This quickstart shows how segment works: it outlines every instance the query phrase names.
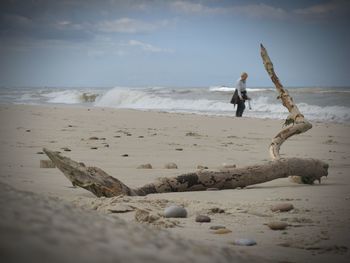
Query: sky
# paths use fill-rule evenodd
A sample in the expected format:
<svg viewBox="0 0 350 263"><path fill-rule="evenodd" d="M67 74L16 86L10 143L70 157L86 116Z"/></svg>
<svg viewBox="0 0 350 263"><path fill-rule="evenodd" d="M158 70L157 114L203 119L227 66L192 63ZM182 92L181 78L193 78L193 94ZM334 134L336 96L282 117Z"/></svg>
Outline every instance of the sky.
<svg viewBox="0 0 350 263"><path fill-rule="evenodd" d="M233 86L243 70L249 74L247 85L257 87L273 86L263 66L260 54L260 42L266 47L279 78L285 87L312 86L350 86L350 0L312 0L308 1L268 0L255 1L185 0L176 1L140 0L1 0L0 5L0 87L35 87L39 86L66 87L162 86L173 87L203 87L223 85Z"/></svg>

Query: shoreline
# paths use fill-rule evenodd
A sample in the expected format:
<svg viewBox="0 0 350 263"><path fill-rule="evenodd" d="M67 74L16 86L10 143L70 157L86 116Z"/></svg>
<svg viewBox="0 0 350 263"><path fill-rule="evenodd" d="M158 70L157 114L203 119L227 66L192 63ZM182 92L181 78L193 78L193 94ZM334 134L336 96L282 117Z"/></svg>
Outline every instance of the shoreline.
<svg viewBox="0 0 350 263"><path fill-rule="evenodd" d="M350 124L313 122L314 127L306 133L291 138L281 147L282 157L318 158L330 164L329 175L321 185L300 185L292 183L287 179L278 179L267 183L250 186L244 189L179 193L155 194L144 197L126 197L118 199L97 198L85 190L71 187L70 183L58 169L39 168L39 161L48 157L39 153L43 147L61 151L63 155L91 166L97 166L128 185L135 187L148 183L158 178L196 171L198 165L206 166L211 170L219 170L225 162L239 167L271 161L267 150L271 140L281 128L283 120L251 118L239 118L224 116L210 116L195 114L105 108L46 105L33 106L27 105L0 105L0 114L2 122L7 124L1 127L1 176L0 181L17 189L57 198L88 210L95 210L104 215L120 218L131 224L135 223L135 211L113 214L108 209L115 204L136 206L140 209L149 209L154 213L161 213L166 205L173 203L185 206L189 213L188 218L168 221L179 221L177 226L165 228L180 239L190 239L203 242L208 245L223 246L268 260L295 262L328 261L347 262L350 246L349 232L350 214L350 180L347 175L350 170ZM252 247L238 247L232 245L234 238L254 237L258 244ZM269 209L273 205L286 202L294 205L295 209L287 213L274 213ZM272 231L265 224L272 220L284 221L289 224L287 231ZM233 232L223 235L213 234L208 227L213 225L224 225ZM212 220L210 224L198 223L194 220L197 214L208 214ZM171 162L178 164L177 170L164 169L164 165ZM137 169L138 165L152 163L152 169ZM211 213L211 209L217 207L223 209L224 213ZM71 151L64 151L65 146Z"/></svg>
<svg viewBox="0 0 350 263"><path fill-rule="evenodd" d="M89 109L95 109L93 108L99 109L121 111L128 111L157 113L187 115L195 115L207 117L228 118L236 118L235 113L236 109L232 109L232 114L200 113L196 112L178 111L172 111L153 109L146 109L124 108L119 108L102 106L86 105L82 104L84 103L78 104L79 103L73 104L67 104L61 103L53 104L55 103L41 104L25 104L15 103L17 104L9 103L0 103L0 108L3 108L15 106L30 106L34 107L63 108L70 108L74 109L78 108ZM334 124L339 125L350 126L350 122L331 121L319 120L307 120L311 123L320 124ZM264 117L260 118L255 116L244 116L241 118L250 119L264 120L275 121L279 121L283 123L285 119L283 118L272 118ZM285 112L285 117L288 117L288 112Z"/></svg>

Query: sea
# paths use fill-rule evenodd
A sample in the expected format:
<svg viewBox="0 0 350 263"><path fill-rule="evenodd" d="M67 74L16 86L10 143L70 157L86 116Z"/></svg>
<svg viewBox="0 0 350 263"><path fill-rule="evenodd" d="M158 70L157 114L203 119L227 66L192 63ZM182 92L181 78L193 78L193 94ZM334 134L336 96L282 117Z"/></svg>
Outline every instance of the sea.
<svg viewBox="0 0 350 263"><path fill-rule="evenodd" d="M0 104L56 105L91 107L107 107L119 109L131 109L145 111L157 111L220 116L235 116L235 110L233 105L229 103L234 92L234 87L220 86L179 88L158 86L136 87L118 87L75 88L49 87L0 87ZM350 87L287 87L288 92L300 110L308 120L322 122L350 123ZM278 94L274 87L257 87L247 89L248 96L252 98L250 110L247 101L244 117L279 119L285 119L288 115L288 111L277 98Z"/></svg>

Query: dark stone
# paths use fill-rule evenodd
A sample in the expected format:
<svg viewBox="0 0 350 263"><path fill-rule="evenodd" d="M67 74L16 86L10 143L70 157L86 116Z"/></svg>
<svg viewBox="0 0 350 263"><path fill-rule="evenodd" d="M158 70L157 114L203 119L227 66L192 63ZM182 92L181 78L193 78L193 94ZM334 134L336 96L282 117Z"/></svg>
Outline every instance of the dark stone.
<svg viewBox="0 0 350 263"><path fill-rule="evenodd" d="M198 215L195 220L196 222L205 223L211 222L211 218L209 216L203 215Z"/></svg>

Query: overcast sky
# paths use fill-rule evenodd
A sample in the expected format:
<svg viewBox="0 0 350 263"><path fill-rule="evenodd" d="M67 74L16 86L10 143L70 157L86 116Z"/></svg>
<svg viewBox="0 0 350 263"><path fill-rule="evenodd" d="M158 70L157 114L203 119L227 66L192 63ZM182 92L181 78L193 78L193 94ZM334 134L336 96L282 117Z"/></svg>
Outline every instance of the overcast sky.
<svg viewBox="0 0 350 263"><path fill-rule="evenodd" d="M249 73L248 86L272 86L271 81L264 70L259 51L260 42L265 45L275 66L276 71L284 86L350 86L350 19L350 1L344 0L277 1L267 0L255 1L251 0L239 1L200 0L189 1L134 0L128 1L114 0L1 0L0 7L0 86L72 86L76 87L123 86L181 86L190 87L218 85L232 85L243 70Z"/></svg>

